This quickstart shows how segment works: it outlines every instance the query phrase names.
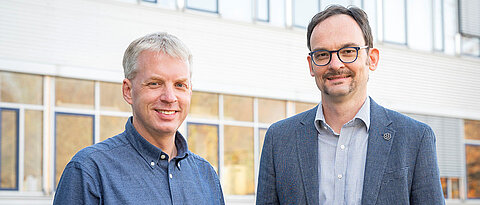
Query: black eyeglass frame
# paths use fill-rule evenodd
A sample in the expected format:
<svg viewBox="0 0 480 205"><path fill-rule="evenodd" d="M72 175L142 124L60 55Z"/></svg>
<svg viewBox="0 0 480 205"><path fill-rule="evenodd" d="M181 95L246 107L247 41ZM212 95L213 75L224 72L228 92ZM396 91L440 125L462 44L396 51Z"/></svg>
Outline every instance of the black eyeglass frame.
<svg viewBox="0 0 480 205"><path fill-rule="evenodd" d="M369 48L369 46L351 46L347 47L344 47L337 50L331 50L333 51L325 50L319 50L313 51L307 54L310 56L313 63L318 66L325 66L329 64L331 62L332 56L333 53L337 53L337 56L340 61L344 63L352 63L356 61L358 57L358 51L365 48ZM345 49L347 48L352 48L356 50L356 56L354 60L350 61L343 61L340 56L339 51L343 50L341 49ZM324 51L329 52L329 60L326 64L320 65L316 63L314 59L313 54L320 51Z"/></svg>

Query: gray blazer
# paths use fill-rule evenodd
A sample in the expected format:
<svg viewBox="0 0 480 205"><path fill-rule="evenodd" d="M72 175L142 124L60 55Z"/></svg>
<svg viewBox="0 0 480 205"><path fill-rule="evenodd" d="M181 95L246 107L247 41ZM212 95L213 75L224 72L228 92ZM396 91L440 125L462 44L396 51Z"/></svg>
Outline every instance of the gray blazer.
<svg viewBox="0 0 480 205"><path fill-rule="evenodd" d="M366 160L362 199L362 204L445 204L441 185L437 162L434 133L429 126L392 110L386 109L371 100L371 119ZM318 106L312 109L281 121L275 123L267 130L263 148L260 165L256 200L257 204L304 204L319 205L318 148L317 130L314 125L314 120Z"/></svg>

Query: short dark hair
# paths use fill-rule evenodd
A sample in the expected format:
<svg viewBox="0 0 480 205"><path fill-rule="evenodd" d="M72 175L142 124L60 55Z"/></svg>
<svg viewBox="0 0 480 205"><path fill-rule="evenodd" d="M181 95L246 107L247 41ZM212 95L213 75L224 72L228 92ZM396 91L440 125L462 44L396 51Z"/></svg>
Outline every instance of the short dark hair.
<svg viewBox="0 0 480 205"><path fill-rule="evenodd" d="M316 14L311 20L307 28L307 46L311 52L310 40L314 27L329 17L336 15L343 14L350 16L356 21L360 28L361 28L366 45L370 48L373 47L373 38L367 15L363 10L357 7L353 6L346 7L339 5L330 5L324 10Z"/></svg>

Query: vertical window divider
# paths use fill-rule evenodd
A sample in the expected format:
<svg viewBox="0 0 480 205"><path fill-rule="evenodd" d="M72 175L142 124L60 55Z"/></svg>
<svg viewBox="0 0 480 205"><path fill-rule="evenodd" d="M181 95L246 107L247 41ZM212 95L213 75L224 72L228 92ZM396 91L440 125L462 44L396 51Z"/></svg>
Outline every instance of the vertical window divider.
<svg viewBox="0 0 480 205"><path fill-rule="evenodd" d="M219 136L218 143L218 167L218 173L220 181L224 181L222 180L224 173L223 175L224 169L224 117L223 94L219 94L219 107L218 105L219 112L219 116L218 131L219 133L218 138Z"/></svg>
<svg viewBox="0 0 480 205"><path fill-rule="evenodd" d="M254 148L253 147L254 153L254 186L255 194L257 191L258 176L259 168L259 162L260 164L259 157L260 157L259 150L259 130L258 103L258 99L256 96L253 101L253 105L254 123L253 129L254 131L253 135L254 137L254 144L253 142Z"/></svg>
<svg viewBox="0 0 480 205"><path fill-rule="evenodd" d="M46 88L49 92L49 96L48 113L48 121L46 121L50 123L44 123L49 125L48 130L48 134L47 139L49 140L44 143L47 144L47 149L44 151L49 154L44 158L47 158L46 162L47 166L46 166L46 171L44 175L47 176L45 192L53 194L55 192L54 188L55 188L55 134L55 108L56 110L55 101L55 77L48 77L50 87Z"/></svg>
<svg viewBox="0 0 480 205"><path fill-rule="evenodd" d="M95 88L94 95L94 108L95 112L94 117L94 137L93 144L98 143L100 140L100 128L101 130L100 123L100 83L99 81L95 81L94 90Z"/></svg>
<svg viewBox="0 0 480 205"><path fill-rule="evenodd" d="M17 146L18 148L17 153L18 161L17 159L18 164L17 181L18 191L22 192L23 190L24 169L24 165L25 147L24 145L25 141L25 131L24 133L25 125L25 110L24 106L19 107L18 116L18 142Z"/></svg>
<svg viewBox="0 0 480 205"><path fill-rule="evenodd" d="M50 193L47 188L48 186L48 172L48 144L47 144L49 137L49 132L48 125L51 124L49 120L49 113L50 99L49 97L51 93L50 90L51 81L49 76L44 76L43 79L43 114L42 112L43 117L42 132L43 130L42 145L42 154L43 152L42 159L42 190L44 194L46 194Z"/></svg>

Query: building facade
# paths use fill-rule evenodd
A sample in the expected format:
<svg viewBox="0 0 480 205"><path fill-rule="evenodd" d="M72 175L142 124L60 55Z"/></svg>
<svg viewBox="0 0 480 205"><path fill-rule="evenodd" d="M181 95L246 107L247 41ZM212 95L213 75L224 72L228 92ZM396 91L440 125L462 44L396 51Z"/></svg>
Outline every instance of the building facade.
<svg viewBox="0 0 480 205"><path fill-rule="evenodd" d="M191 150L208 160L219 174L227 204L253 204L263 138L268 127L274 122L314 107L320 100L320 94L308 69L305 27L312 16L330 4L356 5L368 13L375 40L374 46L380 49L380 61L378 69L370 74L369 93L378 103L429 124L436 132L439 166L447 204L480 204L480 2L473 0L397 0L252 0L238 1L216 0L1 0L0 5L0 204L51 204L56 185L65 165L78 150L122 132L127 118L131 115L131 107L124 102L121 93L123 52L131 41L148 33L164 31L174 34L184 41L193 52L193 93L190 113L180 130L187 138Z"/></svg>

